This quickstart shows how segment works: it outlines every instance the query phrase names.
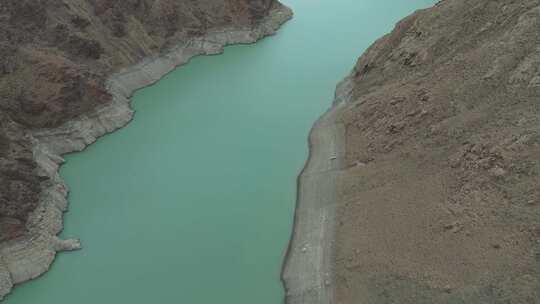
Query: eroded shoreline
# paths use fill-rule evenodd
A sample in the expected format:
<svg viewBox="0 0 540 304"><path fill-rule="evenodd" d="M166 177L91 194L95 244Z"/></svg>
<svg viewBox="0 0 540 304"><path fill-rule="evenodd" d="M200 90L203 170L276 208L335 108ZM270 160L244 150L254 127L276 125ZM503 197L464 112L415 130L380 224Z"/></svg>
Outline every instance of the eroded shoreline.
<svg viewBox="0 0 540 304"><path fill-rule="evenodd" d="M121 128L129 123L133 116L133 111L130 107L130 98L134 91L151 85L178 66L185 64L192 58L199 55L210 55L222 53L225 46L233 44L248 44L253 43L266 36L274 34L279 27L292 17L292 12L288 7L279 5L273 8L265 18L254 28L230 28L211 32L202 37L192 39L173 48L164 55L148 59L112 75L107 81L107 90L113 96L111 104L96 109L91 113L86 114L57 128L39 131L32 134L34 144L33 155L39 167L40 175L51 179L43 189L38 208L30 215L27 226L29 234L23 238L4 243L0 246L0 299L11 291L14 285L36 278L48 270L58 252L81 248L77 239L61 240L57 236L63 229L62 217L68 206L68 189L58 172L60 166L64 161L61 155L81 151L100 137Z"/></svg>
<svg viewBox="0 0 540 304"><path fill-rule="evenodd" d="M310 131L308 140L309 152L306 163L297 180L297 196L292 235L286 254L282 270L282 278L286 291L286 303L291 304L307 303L312 304L333 303L335 282L333 265L335 232L335 204L337 196L337 184L345 155L344 128L336 119L337 110L349 100L352 87L350 78L347 78L338 85L332 107L317 120Z"/></svg>

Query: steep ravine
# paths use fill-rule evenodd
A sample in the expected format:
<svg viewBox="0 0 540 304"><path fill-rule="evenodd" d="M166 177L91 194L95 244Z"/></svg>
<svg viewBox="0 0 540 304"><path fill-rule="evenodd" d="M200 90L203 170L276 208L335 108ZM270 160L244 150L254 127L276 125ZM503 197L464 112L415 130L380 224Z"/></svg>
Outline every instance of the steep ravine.
<svg viewBox="0 0 540 304"><path fill-rule="evenodd" d="M310 231L334 230L334 235L312 249L303 247L305 243L314 244L310 237L293 242L291 253L293 260L330 251L328 256L315 256L314 260L326 273L317 273L318 280L295 279L303 292L291 295L292 303L540 303L540 30L540 0L484 0L443 0L432 8L419 11L401 21L392 32L380 39L363 54L340 90L335 105L315 126L311 138L312 157L299 181L299 205L306 211L297 213L297 222L309 223L308 218L318 218ZM295 276L285 272L285 280Z"/></svg>
<svg viewBox="0 0 540 304"><path fill-rule="evenodd" d="M82 150L98 138L127 124L132 118L129 99L133 91L152 84L175 67L185 63L194 56L220 53L226 45L237 43L252 43L265 36L273 33L292 16L291 10L276 1L150 1L4 1L0 6L0 50L3 54L0 73L0 114L1 118L0 139L0 182L6 186L0 193L0 298L6 295L14 285L37 277L48 269L57 251L79 249L79 240L61 240L55 236L62 230L62 215L67 207L67 189L57 172L64 154Z"/></svg>

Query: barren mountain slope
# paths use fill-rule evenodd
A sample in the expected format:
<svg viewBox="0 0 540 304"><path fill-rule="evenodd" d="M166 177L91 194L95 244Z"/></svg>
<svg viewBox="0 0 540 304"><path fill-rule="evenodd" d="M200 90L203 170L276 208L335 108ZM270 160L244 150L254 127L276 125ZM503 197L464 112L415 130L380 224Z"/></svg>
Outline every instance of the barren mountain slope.
<svg viewBox="0 0 540 304"><path fill-rule="evenodd" d="M78 239L62 240L56 236L63 230L62 214L67 210L67 188L58 172L65 153L80 151L100 137L128 124L134 114L130 106L130 97L134 91L152 84L177 66L187 63L193 56L220 53L224 46L235 43L252 43L274 32L292 16L292 11L275 0L131 0L125 1L103 0L1 0L0 7L0 299L11 291L13 286L35 278L48 270L58 251L79 249L81 245Z"/></svg>
<svg viewBox="0 0 540 304"><path fill-rule="evenodd" d="M351 89L348 103L334 109L338 118L335 123L345 126L346 154L339 181L336 227L336 303L540 303L540 0L446 0L429 9L419 11L399 23L393 32L376 42L359 60L348 80Z"/></svg>
<svg viewBox="0 0 540 304"><path fill-rule="evenodd" d="M47 177L38 177L31 151L30 130L55 127L110 101L111 97L105 90L105 80L111 73L149 56L158 54L190 38L202 36L208 31L235 26L240 27L255 26L267 13L270 7L280 5L272 0L134 0L124 1L102 0L1 0L0 7L0 184L0 241L13 238L25 233L24 226L28 215L36 206L40 190L39 184Z"/></svg>

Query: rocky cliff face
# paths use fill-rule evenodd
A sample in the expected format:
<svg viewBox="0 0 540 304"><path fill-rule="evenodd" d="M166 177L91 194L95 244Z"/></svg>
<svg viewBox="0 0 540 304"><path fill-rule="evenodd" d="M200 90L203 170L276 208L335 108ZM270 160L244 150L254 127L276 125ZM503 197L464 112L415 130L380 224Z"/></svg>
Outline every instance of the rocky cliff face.
<svg viewBox="0 0 540 304"><path fill-rule="evenodd" d="M339 179L336 227L335 282L337 303L540 303L540 0L444 0L431 9L419 11L399 23L393 32L376 42L360 59L346 82L349 86L346 103L334 109L335 123L344 127L345 153Z"/></svg>
<svg viewBox="0 0 540 304"><path fill-rule="evenodd" d="M35 277L47 270L57 251L80 248L77 240L62 241L55 237L62 230L61 213L66 210L67 190L56 171L62 162L61 154L81 150L97 138L126 124L131 118L132 112L129 108L129 98L133 91L154 82L178 65L185 63L193 56L219 53L225 45L235 43L250 43L272 33L292 15L290 10L273 0L133 0L124 1L103 0L3 0L0 4L0 186L0 299L13 285Z"/></svg>

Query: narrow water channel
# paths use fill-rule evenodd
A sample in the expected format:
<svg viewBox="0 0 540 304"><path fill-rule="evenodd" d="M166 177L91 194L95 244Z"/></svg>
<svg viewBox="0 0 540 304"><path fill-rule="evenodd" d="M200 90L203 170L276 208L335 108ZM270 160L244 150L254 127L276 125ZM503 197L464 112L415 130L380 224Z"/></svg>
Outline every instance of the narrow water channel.
<svg viewBox="0 0 540 304"><path fill-rule="evenodd" d="M228 47L224 55L197 58L167 76L154 86L141 90L134 96L133 105L137 112L135 119L128 127L101 139L82 153L69 155L61 172L70 188L70 212L66 215L64 237L81 237L84 247L82 251L60 254L51 271L39 279L17 288L5 302L11 304L181 303L190 304L226 303L243 304L277 304L283 302L283 290L279 277L283 255L290 235L295 199L295 180L307 156L307 135L313 123L331 104L336 84L349 72L358 56L377 38L391 30L395 22L418 8L434 4L433 0L285 0L297 15L277 35L253 45Z"/></svg>

